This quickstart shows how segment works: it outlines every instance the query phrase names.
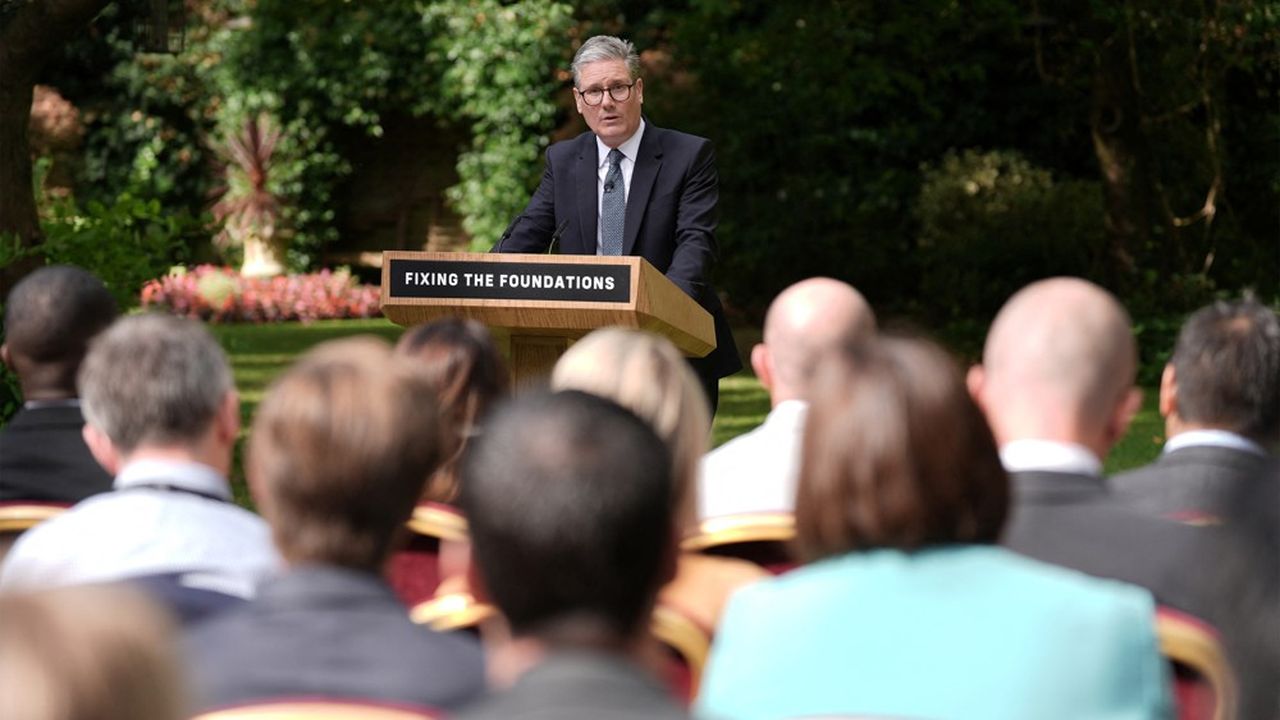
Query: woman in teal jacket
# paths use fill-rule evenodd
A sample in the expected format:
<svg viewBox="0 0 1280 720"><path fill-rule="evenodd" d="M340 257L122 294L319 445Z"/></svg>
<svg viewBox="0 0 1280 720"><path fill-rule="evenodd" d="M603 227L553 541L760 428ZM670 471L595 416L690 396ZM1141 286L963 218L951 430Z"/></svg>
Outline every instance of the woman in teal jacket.
<svg viewBox="0 0 1280 720"><path fill-rule="evenodd" d="M702 717L743 719L835 715L968 720L1140 719L1168 717L1171 711L1167 672L1154 635L1154 602L1138 587L1093 578L1018 556L995 545L1009 508L1009 486L988 426L966 391L958 367L939 347L925 341L888 338L828 360L820 373L807 424L796 508L798 549L809 565L743 590L733 596L719 629L697 707Z"/></svg>

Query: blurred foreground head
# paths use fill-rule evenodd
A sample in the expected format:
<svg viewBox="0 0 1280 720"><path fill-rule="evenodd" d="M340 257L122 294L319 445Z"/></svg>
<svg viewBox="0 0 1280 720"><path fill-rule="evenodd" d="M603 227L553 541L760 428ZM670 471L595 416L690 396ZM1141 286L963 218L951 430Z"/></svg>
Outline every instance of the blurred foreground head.
<svg viewBox="0 0 1280 720"><path fill-rule="evenodd" d="M669 447L674 463L674 501L678 520L683 525L693 523L695 485L701 458L707 450L710 420L706 397L696 376L686 360L669 340L651 333L620 328L605 328L591 333L574 344L557 362L550 380L554 389L575 389L609 399L628 409L649 423Z"/></svg>
<svg viewBox="0 0 1280 720"><path fill-rule="evenodd" d="M141 449L179 449L200 459L225 474L230 463L230 455L239 427L239 409L230 366L220 345L200 322L157 313L123 317L94 339L79 373L79 384L86 424L86 440L101 464L113 472Z"/></svg>
<svg viewBox="0 0 1280 720"><path fill-rule="evenodd" d="M1198 428L1218 429L1237 433L1262 445L1276 447L1280 442L1280 319L1274 311L1250 296L1238 301L1218 301L1195 312L1183 325L1171 358L1162 378L1160 410L1178 430Z"/></svg>
<svg viewBox="0 0 1280 720"><path fill-rule="evenodd" d="M643 630L657 591L674 571L675 541L672 517L670 456L649 425L613 402L579 391L524 396L497 413L490 427L464 461L461 499L470 523L471 538L485 594L502 610L516 636L535 636L552 643L583 637L628 640Z"/></svg>
<svg viewBox="0 0 1280 720"><path fill-rule="evenodd" d="M970 370L969 388L981 405L1000 445L1024 438L1082 444L1101 460L1124 434L1141 401L1141 392L1134 387L1137 352L1129 317L1118 301L1103 288L1081 279L1061 277L1034 282L1013 295L998 313L987 335L981 365Z"/></svg>
<svg viewBox="0 0 1280 720"><path fill-rule="evenodd" d="M246 473L255 498L272 527L276 545L291 565L311 563L378 571L392 551L393 539L411 514L426 480L440 464L440 425L433 384L415 360L394 355L385 341L367 337L325 342L305 354L271 385L256 414L248 446Z"/></svg>
<svg viewBox="0 0 1280 720"><path fill-rule="evenodd" d="M798 486L796 512L797 538L803 556L810 561L854 551L878 548L916 549L931 545L997 542L1009 506L1009 487L991 432L964 385L959 368L941 347L921 339L888 338L829 356L819 370L805 432L803 461Z"/></svg>
<svg viewBox="0 0 1280 720"><path fill-rule="evenodd" d="M169 619L137 592L120 587L80 586L34 593L0 595L0 718L20 720L180 720L187 711L179 670L181 665Z"/></svg>
<svg viewBox="0 0 1280 720"><path fill-rule="evenodd" d="M860 293L849 284L829 278L818 277L804 280L792 285L779 294L770 305L765 319L762 342L753 348L751 362L756 375L769 392L774 405L788 399L804 399L809 393L809 387L820 358L827 352L871 339L875 335L876 323L873 311Z"/></svg>
<svg viewBox="0 0 1280 720"><path fill-rule="evenodd" d="M76 396L76 376L91 339L116 319L117 303L102 282L89 272L74 266L56 265L37 269L21 280L11 291L5 304L4 345L0 346L0 355L19 377L26 401Z"/></svg>
<svg viewBox="0 0 1280 720"><path fill-rule="evenodd" d="M487 327L473 320L458 318L446 318L412 328L402 335L396 347L397 354L419 360L435 391L441 414L444 464L428 483L423 499L447 503L453 502L457 495L457 465L470 439L480 434L490 409L511 392L509 371Z"/></svg>

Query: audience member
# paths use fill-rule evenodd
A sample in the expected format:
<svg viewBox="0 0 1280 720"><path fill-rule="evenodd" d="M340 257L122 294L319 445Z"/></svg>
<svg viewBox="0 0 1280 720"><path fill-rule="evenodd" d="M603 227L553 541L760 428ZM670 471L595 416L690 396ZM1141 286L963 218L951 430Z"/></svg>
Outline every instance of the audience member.
<svg viewBox="0 0 1280 720"><path fill-rule="evenodd" d="M90 586L0 595L0 717L15 720L179 720L188 716L180 671L181 666L168 619L140 594L120 587Z"/></svg>
<svg viewBox="0 0 1280 720"><path fill-rule="evenodd" d="M1194 313L1182 327L1173 354L1162 375L1159 402L1168 440L1159 459L1146 467L1114 477L1112 483L1118 495L1144 511L1179 519L1204 522L1235 521L1243 512L1246 522L1259 522L1280 529L1280 476L1276 475L1274 450L1280 443L1280 319L1273 310L1251 298L1235 302L1219 301Z"/></svg>
<svg viewBox="0 0 1280 720"><path fill-rule="evenodd" d="M466 637L441 635L413 623L380 574L428 478L440 463L439 416L432 385L416 362L394 355L384 343L367 337L326 343L310 351L274 382L257 411L247 449L246 472L254 497L272 528L275 541L289 568L265 584L255 600L205 623L190 634L189 652L198 704L204 708L283 697L314 696L391 701L450 711L482 692L485 673L478 645Z"/></svg>
<svg viewBox="0 0 1280 720"><path fill-rule="evenodd" d="M82 437L84 421L76 388L76 376L91 338L112 323L116 315L116 303L101 281L86 271L72 266L49 266L32 272L12 289L5 306L4 344L0 346L0 359L17 375L25 401L21 410L0 431L0 499L71 503L111 489L111 475L93 459Z"/></svg>
<svg viewBox="0 0 1280 720"><path fill-rule="evenodd" d="M1126 312L1108 292L1086 281L1072 278L1054 278L1033 283L1015 294L1001 309L988 332L981 364L969 370L969 389L985 412L1000 448L1000 458L1011 475L1016 501L1004 540L1009 547L1031 557L1101 576L1134 583L1150 590L1160 602L1204 619L1212 616L1211 594L1186 573L1188 560L1198 556L1201 539L1190 528L1134 511L1120 502L1109 489L1102 474L1102 461L1124 434L1142 399L1135 385L1136 346Z"/></svg>
<svg viewBox="0 0 1280 720"><path fill-rule="evenodd" d="M124 317L94 340L78 375L87 425L83 435L96 460L115 475L114 490L84 500L66 512L23 534L0 568L0 588L29 588L115 580L159 574L196 571L219 580L222 593L249 597L260 580L278 570L279 562L264 521L233 503L227 475L239 426L239 407L227 358L215 340L199 323L159 314Z"/></svg>
<svg viewBox="0 0 1280 720"><path fill-rule="evenodd" d="M762 386L769 392L772 409L761 426L728 442L705 455L698 487L698 510L700 518L743 513L793 510L808 386L819 357L834 348L866 339L875 333L875 319L870 307L857 291L845 283L827 278L812 278L792 285L776 297L766 314L762 341L753 348L750 362Z"/></svg>
<svg viewBox="0 0 1280 720"><path fill-rule="evenodd" d="M1224 636L1240 681L1242 717L1267 717L1280 711L1280 569L1276 559L1280 546L1280 473L1273 452L1280 438L1280 321L1275 312L1251 298L1233 302L1219 301L1196 312L1184 324L1162 377L1159 404L1168 437L1163 453L1153 464L1111 479L1118 496L1143 511L1205 526L1222 526L1226 544L1202 567L1187 570L1204 586L1226 588L1216 621Z"/></svg>
<svg viewBox="0 0 1280 720"><path fill-rule="evenodd" d="M666 691L643 667L648 645L647 623L659 587L673 572L678 532L672 513L674 487L668 450L646 423L609 401L579 392L527 395L498 413L465 461L461 500L470 520L477 567L475 587L501 609L511 629L512 640L493 654L492 662L517 669L514 686L482 703L465 718L683 718Z"/></svg>
<svg viewBox="0 0 1280 720"><path fill-rule="evenodd" d="M409 329L401 337L396 347L397 353L420 360L430 378L440 405L443 421L445 462L428 483L423 500L452 504L457 495L457 470L460 459L470 440L482 431L483 423L492 406L509 394L510 380L508 369L487 328L476 321L459 318L447 318Z"/></svg>
<svg viewBox="0 0 1280 720"><path fill-rule="evenodd" d="M694 505L699 465L708 445L709 411L699 381L672 343L661 337L646 332L608 327L595 331L573 345L561 358L552 372L552 386L557 389L577 389L613 400L650 423L671 450L674 464L674 511L680 533L692 531L697 526ZM735 590L768 574L753 563L736 559L687 553L680 555L677 576L660 594L661 601L680 609L707 630L714 628L728 596Z"/></svg>
<svg viewBox="0 0 1280 720"><path fill-rule="evenodd" d="M996 545L1008 509L1009 487L990 431L966 391L958 368L942 350L927 342L889 338L829 359L816 378L805 434L796 508L798 548L810 564L740 591L730 602L714 645L698 706L708 717L753 718L844 716L1011 719L1039 718L1165 717L1170 708L1167 681L1154 634L1154 606L1148 593L1127 585L1092 578L1021 557Z"/></svg>

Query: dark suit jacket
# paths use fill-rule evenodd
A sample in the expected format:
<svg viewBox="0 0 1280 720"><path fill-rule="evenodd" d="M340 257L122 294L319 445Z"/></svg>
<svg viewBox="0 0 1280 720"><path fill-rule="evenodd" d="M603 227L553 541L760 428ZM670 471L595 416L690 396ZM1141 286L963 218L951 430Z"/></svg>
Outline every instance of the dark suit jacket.
<svg viewBox="0 0 1280 720"><path fill-rule="evenodd" d="M1207 547L1212 544L1213 529L1192 527L1140 513L1117 500L1101 477L1080 474L1036 471L1010 473L1014 498L1010 521L1006 526L1003 542L1010 549L1038 560L1079 570L1088 574L1128 582L1148 589L1160 603L1212 622L1218 616L1213 589L1201 586L1194 573L1197 562L1209 562Z"/></svg>
<svg viewBox="0 0 1280 720"><path fill-rule="evenodd" d="M1163 454L1152 464L1113 477L1110 482L1117 496L1135 508L1151 514L1174 517L1199 515L1217 518L1224 522L1260 523L1280 527L1280 504L1276 504L1276 490L1280 485L1280 470L1273 459L1238 449L1209 446L1188 446Z"/></svg>
<svg viewBox="0 0 1280 720"><path fill-rule="evenodd" d="M657 127L646 121L627 198L623 253L642 256L714 316L717 347L705 358L693 363L704 377L718 378L737 372L742 366L718 297L709 280L717 252L715 233L717 223L718 182L711 142L704 138ZM547 251L555 229L567 221L558 249L565 254L597 254L597 213L598 155L595 133L588 132L549 147L543 177L531 200L499 248L501 252L539 253Z"/></svg>
<svg viewBox="0 0 1280 720"><path fill-rule="evenodd" d="M615 720L679 720L688 717L687 713L676 705L666 690L641 669L623 658L597 653L574 651L555 653L521 677L509 691L489 698L462 715L463 720L598 720L604 718Z"/></svg>
<svg viewBox="0 0 1280 720"><path fill-rule="evenodd" d="M1215 604L1220 615L1213 620L1222 633L1240 684L1240 718L1273 717L1280 709L1280 559L1280 468L1273 459L1229 447L1189 446L1163 454L1148 466L1111 478L1116 495L1140 510L1156 515L1215 517L1222 523L1218 550L1207 568L1187 568L1205 586L1219 588L1224 597Z"/></svg>
<svg viewBox="0 0 1280 720"><path fill-rule="evenodd" d="M436 633L413 623L387 584L373 575L343 569L316 566L294 569L261 587L257 599L199 625L187 638L190 676L199 709L270 699L305 696L365 699L452 710L479 696L484 687L483 659L477 642L465 636Z"/></svg>
<svg viewBox="0 0 1280 720"><path fill-rule="evenodd" d="M92 495L111 490L112 478L93 458L83 440L81 432L85 422L80 408L72 406L49 406L20 410L0 432L0 501L21 500L74 503Z"/></svg>

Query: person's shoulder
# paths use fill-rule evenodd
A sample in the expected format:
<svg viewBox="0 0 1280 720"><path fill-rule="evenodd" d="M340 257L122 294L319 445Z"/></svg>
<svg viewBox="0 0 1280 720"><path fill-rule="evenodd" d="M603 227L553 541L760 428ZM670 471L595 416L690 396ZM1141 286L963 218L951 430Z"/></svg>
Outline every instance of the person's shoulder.
<svg viewBox="0 0 1280 720"><path fill-rule="evenodd" d="M573 137L558 141L549 146L547 152L549 158L555 160L578 156L586 150L594 147L595 137L594 133L588 130Z"/></svg>
<svg viewBox="0 0 1280 720"><path fill-rule="evenodd" d="M991 548L996 553L1004 582L1017 586L1024 592L1048 598L1065 608L1078 608L1101 607L1144 616L1151 616L1154 611L1154 601L1150 592L1133 584L1089 575L1079 571L1041 561L999 548Z"/></svg>

